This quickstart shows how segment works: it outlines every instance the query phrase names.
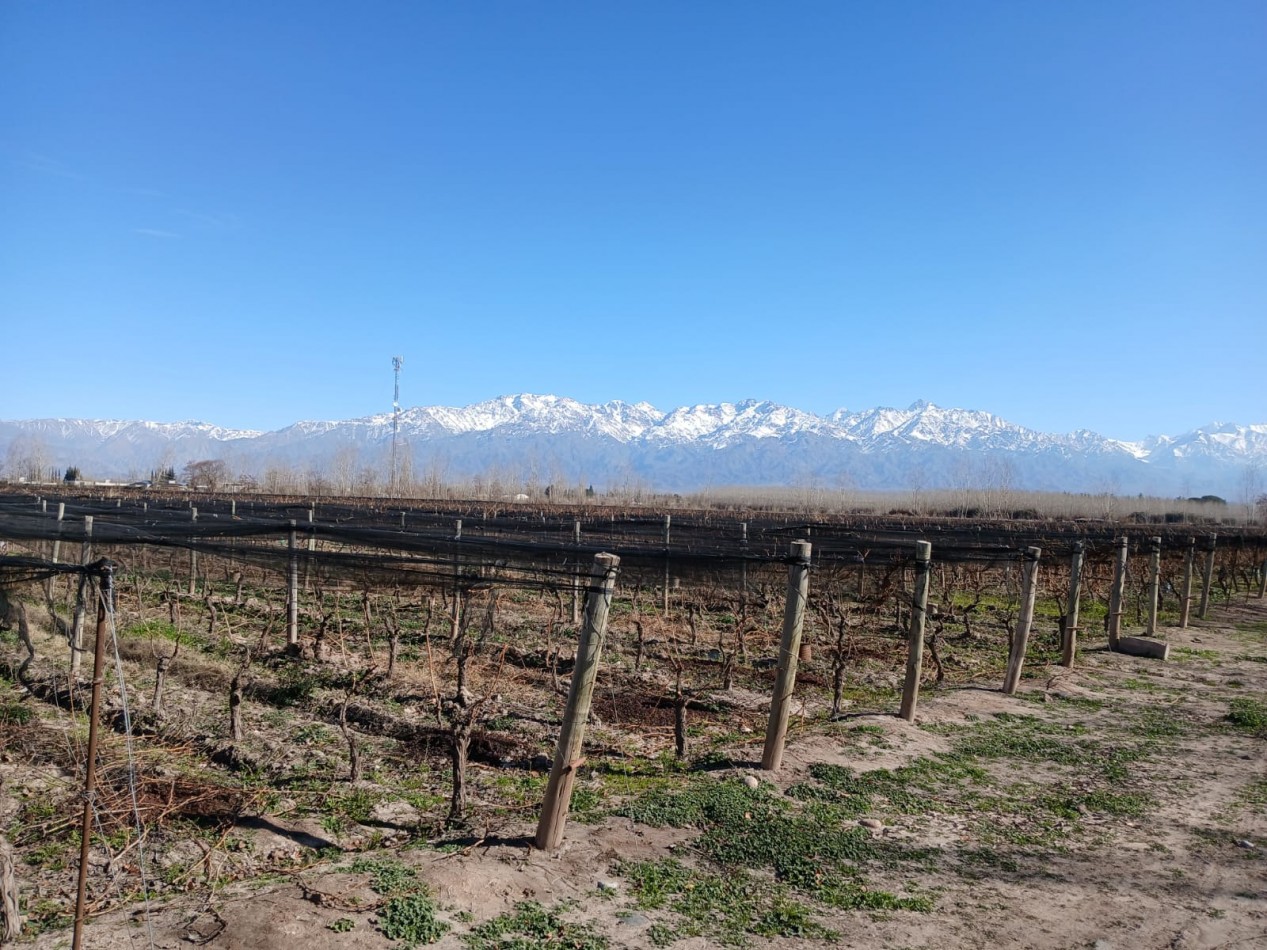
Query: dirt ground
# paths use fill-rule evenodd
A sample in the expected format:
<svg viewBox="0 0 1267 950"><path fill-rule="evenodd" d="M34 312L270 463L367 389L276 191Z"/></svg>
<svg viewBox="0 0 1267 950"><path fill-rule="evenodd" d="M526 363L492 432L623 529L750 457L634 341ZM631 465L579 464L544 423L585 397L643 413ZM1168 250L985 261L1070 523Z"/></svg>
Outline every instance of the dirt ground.
<svg viewBox="0 0 1267 950"><path fill-rule="evenodd" d="M1160 631L1173 650L1167 662L1111 653L1091 640L1073 668L1031 667L1016 696L1003 696L996 682L924 692L914 725L887 714L798 721L778 775L759 772L760 734L727 748L721 765L699 773L701 780L721 782L755 776L776 797L811 778L811 767L836 764L863 773L946 755L990 723L1024 726L1038 747L1067 735L1108 748L1129 734L1138 757L1127 772L1093 779L1094 763L1052 764L1037 753L1021 761L983 751L979 758L990 775L989 794L931 793L920 808L900 808L880 796L862 821L877 840L935 851L941 858L873 869L874 884L928 897L930 909L839 909L815 904L815 920L835 933L836 946L864 948L1178 948L1267 948L1267 734L1259 724L1229 719L1231 711L1267 709L1267 602L1251 600L1214 611L1212 620ZM647 948L667 944L685 950L719 945L717 933L695 933L671 907L648 908L616 865L675 856L699 863L696 828L655 827L618 816L568 824L564 846L550 854L529 847L536 811L525 807L521 818L473 829L469 841L443 849L394 846L390 820L381 822L375 855L412 869L429 886L449 930L433 946L459 949L476 926L530 899L589 926L615 947ZM379 927L383 901L351 859L361 854L310 817L291 819L279 808L234 833L243 850L271 857L269 872L245 878L208 873L187 891L105 911L88 922L86 946L97 948L376 948L398 946ZM9 753L0 767L6 790L31 789L39 777ZM826 945L822 937L746 937L749 946ZM69 947L70 930L49 928L25 945L40 948ZM1066 797L1070 809L1040 810L1053 788ZM1129 794L1140 807L1096 807L1098 801L1122 803ZM66 892L73 888L73 869L66 870Z"/></svg>

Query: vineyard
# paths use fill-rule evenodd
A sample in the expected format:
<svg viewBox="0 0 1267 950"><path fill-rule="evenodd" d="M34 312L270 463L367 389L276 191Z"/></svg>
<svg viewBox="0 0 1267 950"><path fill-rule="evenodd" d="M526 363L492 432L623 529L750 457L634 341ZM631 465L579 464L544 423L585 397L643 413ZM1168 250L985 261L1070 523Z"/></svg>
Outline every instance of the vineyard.
<svg viewBox="0 0 1267 950"><path fill-rule="evenodd" d="M0 494L0 815L11 940L67 944L78 922L87 946L415 946L695 947L840 941L855 946L1249 946L1267 935L1267 537L1261 529L1207 523L936 519L865 514L820 520L757 512L193 496L149 493L120 496Z"/></svg>

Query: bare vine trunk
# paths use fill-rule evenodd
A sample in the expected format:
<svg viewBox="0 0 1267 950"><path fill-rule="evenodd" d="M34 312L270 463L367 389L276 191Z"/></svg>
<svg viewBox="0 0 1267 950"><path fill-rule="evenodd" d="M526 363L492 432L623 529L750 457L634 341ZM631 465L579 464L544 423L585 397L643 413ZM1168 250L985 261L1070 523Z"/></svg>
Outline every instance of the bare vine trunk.
<svg viewBox="0 0 1267 950"><path fill-rule="evenodd" d="M158 658L156 668L156 676L153 697L153 710L156 717L162 718L164 714L163 701L163 695L166 675L171 662L172 657L164 655Z"/></svg>
<svg viewBox="0 0 1267 950"><path fill-rule="evenodd" d="M239 669L231 681L229 698L230 730L231 739L235 742L240 742L243 738L242 710L243 694L243 681L246 670L245 667Z"/></svg>
<svg viewBox="0 0 1267 950"><path fill-rule="evenodd" d="M354 731L349 726L347 720L347 710L349 703L355 694L357 683L354 681L352 686L348 690L341 705L339 719L341 732L348 747L349 759L349 781L354 784L360 780L362 770L359 749L359 742Z"/></svg>
<svg viewBox="0 0 1267 950"><path fill-rule="evenodd" d="M0 835L0 925L0 944L6 944L15 941L21 932L23 919L21 914L14 860L10 844L4 837Z"/></svg>
<svg viewBox="0 0 1267 950"><path fill-rule="evenodd" d="M687 725L686 709L687 705L687 698L682 688L682 674L680 669L677 674L674 708L674 726L676 754L678 758L685 758L688 750Z"/></svg>

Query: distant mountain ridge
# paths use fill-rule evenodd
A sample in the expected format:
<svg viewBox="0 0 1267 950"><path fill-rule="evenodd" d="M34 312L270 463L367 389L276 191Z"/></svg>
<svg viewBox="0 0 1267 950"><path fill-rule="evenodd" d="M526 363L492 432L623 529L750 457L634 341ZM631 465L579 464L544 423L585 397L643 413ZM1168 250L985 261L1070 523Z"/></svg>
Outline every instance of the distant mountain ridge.
<svg viewBox="0 0 1267 950"><path fill-rule="evenodd" d="M465 407L416 407L400 412L401 458L414 477L456 482L495 473L504 483L619 486L634 485L665 491L694 491L724 485L816 485L826 488L876 489L986 487L1120 494L1193 495L1215 494L1232 499L1267 486L1267 424L1214 423L1178 436L1153 436L1134 443L1108 439L1086 430L1053 435L1018 426L986 411L942 408L922 400L905 409L839 410L825 417L762 400L679 407L666 413L649 404L615 401L594 405L552 395L506 395ZM232 471L260 478L271 467L384 480L392 436L391 412L352 420L298 422L277 431L234 430L199 422L174 423L64 419L0 421L0 457L10 478L27 469L78 467L91 478L144 478L151 470L206 459L223 459Z"/></svg>

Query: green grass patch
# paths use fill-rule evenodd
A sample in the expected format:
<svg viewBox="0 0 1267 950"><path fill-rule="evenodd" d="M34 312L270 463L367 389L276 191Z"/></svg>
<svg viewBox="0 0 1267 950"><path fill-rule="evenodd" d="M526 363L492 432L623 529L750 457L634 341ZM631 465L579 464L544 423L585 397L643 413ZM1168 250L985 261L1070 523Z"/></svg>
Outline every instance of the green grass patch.
<svg viewBox="0 0 1267 950"><path fill-rule="evenodd" d="M1217 660L1220 655L1217 651L1210 649L1202 649L1183 647L1176 647L1171 650L1171 656L1177 659L1190 659Z"/></svg>
<svg viewBox="0 0 1267 950"><path fill-rule="evenodd" d="M1122 793L1105 790L1098 790L1082 793L1057 793L1044 796L1041 802L1046 808L1061 817L1075 821L1084 814L1092 813L1120 817L1141 817L1156 803L1152 797L1143 793Z"/></svg>
<svg viewBox="0 0 1267 950"><path fill-rule="evenodd" d="M512 910L472 929L470 933L463 935L462 940L473 950L534 950L539 947L556 947L571 950L605 950L610 942L587 925L567 922L559 914L558 910L550 910L534 900L517 903Z"/></svg>
<svg viewBox="0 0 1267 950"><path fill-rule="evenodd" d="M198 638L187 632L183 632L170 622L156 619L151 619L134 624L128 627L123 634L124 638L147 639L159 639L181 645L188 645L197 642Z"/></svg>
<svg viewBox="0 0 1267 950"><path fill-rule="evenodd" d="M1238 730L1262 738L1267 738L1267 704L1255 699L1246 697L1233 699L1230 704L1230 710L1224 720Z"/></svg>
<svg viewBox="0 0 1267 950"><path fill-rule="evenodd" d="M406 948L436 942L449 931L450 925L437 917L437 908L424 883L419 880L414 869L390 859L358 858L347 869L352 873L366 873L370 876L369 885L374 892L389 898L378 913L378 928L388 939L398 941Z"/></svg>
<svg viewBox="0 0 1267 950"><path fill-rule="evenodd" d="M0 725L10 725L21 726L29 723L36 717L31 707L17 700L0 700Z"/></svg>
<svg viewBox="0 0 1267 950"><path fill-rule="evenodd" d="M958 785L968 780L983 784L988 782L989 776L985 770L961 758L947 757L943 758L918 758L908 765L893 770L878 769L857 773L846 767L828 764L815 764L809 769L814 782L797 784L788 789L788 795L799 800L824 802L835 806L843 815L863 815L873 810L875 797L883 797L893 811L905 814L921 814L936 809L940 803L935 795L943 791L947 785Z"/></svg>
<svg viewBox="0 0 1267 950"><path fill-rule="evenodd" d="M368 873L370 877L369 886L376 893L387 897L406 894L419 888L421 884L414 869L392 860L378 860L367 858L359 858L350 865L349 870L353 873Z"/></svg>
<svg viewBox="0 0 1267 950"><path fill-rule="evenodd" d="M1106 701L1098 698L1077 696L1065 694L1048 694L1052 700L1059 706L1094 712L1102 709L1107 705Z"/></svg>
<svg viewBox="0 0 1267 950"><path fill-rule="evenodd" d="M843 909L927 911L933 902L924 895L902 896L868 886L863 875L869 867L928 867L938 852L927 849L909 849L886 839L875 838L851 818L860 810L851 801L881 787L896 792L910 777L877 777L859 793L849 785L862 777L818 765L816 773L845 787L819 795L805 794L800 800L777 797L766 786L753 789L736 780L695 779L679 790L657 789L622 805L616 812L646 824L702 829L693 847L711 866L724 872L693 873L676 862L623 866L645 906L659 906L672 893L672 908L689 917L700 900L727 903L735 923L727 932L756 934L773 919L756 906L768 898L755 882L772 875L775 884L807 895L827 905ZM792 911L786 893L779 913L789 927L808 925Z"/></svg>
<svg viewBox="0 0 1267 950"><path fill-rule="evenodd" d="M1192 732L1192 724L1180 716L1177 707L1153 707L1149 706L1139 710L1130 719L1128 729L1133 734L1153 739L1164 739L1184 737Z"/></svg>
<svg viewBox="0 0 1267 950"><path fill-rule="evenodd" d="M391 898L380 911L378 917L379 930L389 939L398 941L405 947L414 947L419 945L435 943L449 931L451 925L438 919L436 905L428 894L421 892Z"/></svg>
<svg viewBox="0 0 1267 950"><path fill-rule="evenodd" d="M742 871L720 874L697 871L672 858L644 862L623 862L615 870L629 881L638 907L645 910L668 909L681 917L674 927L660 926L652 928L650 935L655 946L665 946L684 937L705 937L724 946L744 946L754 936L832 939L836 934L814 921L811 908L793 898L786 887L764 881Z"/></svg>
<svg viewBox="0 0 1267 950"><path fill-rule="evenodd" d="M1050 762L1067 765L1083 765L1092 762L1095 751L1094 743L1073 741L1086 732L1085 727L1049 721L1034 716L1000 713L991 720L973 726L955 741L955 752L960 756L983 759L1006 759L1035 762Z"/></svg>
<svg viewBox="0 0 1267 950"><path fill-rule="evenodd" d="M1237 801L1245 805L1251 810L1261 814L1267 814L1267 778L1256 780L1247 785L1237 796Z"/></svg>

